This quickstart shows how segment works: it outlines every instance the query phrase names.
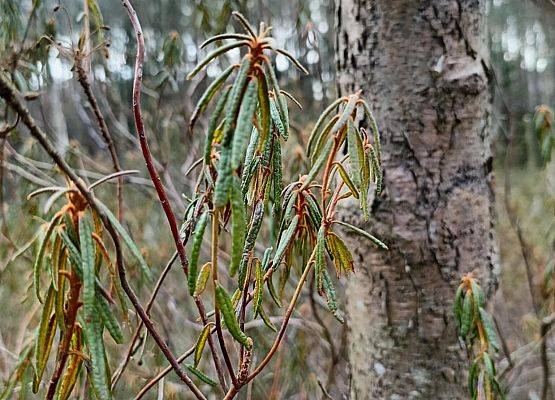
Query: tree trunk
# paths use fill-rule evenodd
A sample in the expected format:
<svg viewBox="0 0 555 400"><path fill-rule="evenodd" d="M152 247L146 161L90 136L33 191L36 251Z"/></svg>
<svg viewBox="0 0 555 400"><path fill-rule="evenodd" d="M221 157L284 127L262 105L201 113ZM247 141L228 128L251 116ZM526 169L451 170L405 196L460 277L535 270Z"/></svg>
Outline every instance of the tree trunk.
<svg viewBox="0 0 555 400"><path fill-rule="evenodd" d="M385 190L381 197L372 200L373 221L362 227L383 238L390 247L389 252L380 252L361 239L352 238L351 242L360 266L347 288L348 349L351 372L351 399L467 399L466 376L468 361L457 339L452 303L461 276L473 270L490 296L496 286L495 271L497 259L493 229L492 165L489 118L491 101L485 26L485 0L336 0L337 36L336 48L340 91L345 95L360 88L372 107L381 130ZM354 206L342 212L348 222L361 224L361 212Z"/></svg>

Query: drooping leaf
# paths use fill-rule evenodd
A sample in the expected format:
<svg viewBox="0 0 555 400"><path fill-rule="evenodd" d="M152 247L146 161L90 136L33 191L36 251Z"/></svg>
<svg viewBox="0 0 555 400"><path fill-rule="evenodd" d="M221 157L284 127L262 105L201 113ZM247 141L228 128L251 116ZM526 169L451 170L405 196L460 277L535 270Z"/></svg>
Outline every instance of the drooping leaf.
<svg viewBox="0 0 555 400"><path fill-rule="evenodd" d="M241 259L245 242L246 228L245 206L241 192L239 178L234 175L234 182L231 188L231 201L232 211L231 209L232 229L231 233L232 239L232 244L230 266L230 275L234 276L238 269Z"/></svg>
<svg viewBox="0 0 555 400"><path fill-rule="evenodd" d="M258 313L261 317L265 325L273 331L276 332L278 331L277 328L270 319L266 313L262 306L261 306L258 311Z"/></svg>
<svg viewBox="0 0 555 400"><path fill-rule="evenodd" d="M338 163L337 166L339 174L344 183L347 185L353 196L354 197L358 199L359 198L359 194L358 190L341 164Z"/></svg>
<svg viewBox="0 0 555 400"><path fill-rule="evenodd" d="M266 140L268 140L270 135L271 126L271 122L270 103L267 82L262 76L259 79L258 91L259 113L259 125L260 129L259 136L259 144L258 148L261 149L266 144Z"/></svg>
<svg viewBox="0 0 555 400"><path fill-rule="evenodd" d="M198 102L196 106L190 119L189 126L190 133L192 131L195 123L201 113L205 111L206 107L223 84L236 67L236 65L232 65L227 68L210 84L201 97Z"/></svg>
<svg viewBox="0 0 555 400"><path fill-rule="evenodd" d="M55 317L52 313L54 304L55 294L54 286L50 286L43 307L39 326L35 342L35 348L34 352L35 356L35 374L33 378L33 393L38 393L43 374L49 357L56 330L56 322Z"/></svg>
<svg viewBox="0 0 555 400"><path fill-rule="evenodd" d="M282 305L280 298L277 293L275 289L275 287L273 283L273 275L274 274L270 275L266 282L267 284L268 290L272 298L276 305L281 309Z"/></svg>
<svg viewBox="0 0 555 400"><path fill-rule="evenodd" d="M200 46L200 48L203 48L210 44L214 42L228 39L241 40L249 40L252 38L249 36L244 34L234 33L224 33L226 34L222 34L216 35L210 38L203 42Z"/></svg>
<svg viewBox="0 0 555 400"><path fill-rule="evenodd" d="M207 282L210 276L211 270L211 262L206 262L202 267L199 274L198 275L197 281L195 286L195 290L193 296L195 297L199 297L204 291L206 287Z"/></svg>
<svg viewBox="0 0 555 400"><path fill-rule="evenodd" d="M116 216L101 202L97 202L97 204L100 209L107 217L112 225L121 237L123 241L129 249L138 262L142 272L146 277L150 279L151 275L150 270L139 249L129 235L124 227L120 223Z"/></svg>
<svg viewBox="0 0 555 400"><path fill-rule="evenodd" d="M199 337L195 346L194 359L194 367L197 367L201 359L203 350L206 344L208 338L210 334L212 326L214 325L211 321L205 325L199 336Z"/></svg>
<svg viewBox="0 0 555 400"><path fill-rule="evenodd" d="M231 90L231 86L230 86L223 90L211 116L209 121L207 133L205 141L204 150L204 163L209 166L212 150L212 144L214 137L215 132L219 124L220 118L225 106L227 102L228 97Z"/></svg>
<svg viewBox="0 0 555 400"><path fill-rule="evenodd" d="M349 172L351 179L356 187L361 191L362 178L361 173L363 168L362 164L364 160L364 151L361 137L359 133L352 122L349 120L347 131L347 148L349 156Z"/></svg>
<svg viewBox="0 0 555 400"><path fill-rule="evenodd" d="M337 220L338 221L333 221L348 228L357 234L368 239L373 243L379 247L385 250L388 250L388 248L385 244L375 237L367 232L357 227L345 222Z"/></svg>
<svg viewBox="0 0 555 400"><path fill-rule="evenodd" d="M186 366L189 371L203 382L211 386L215 387L218 385L217 382L212 379L202 372L197 369L194 365L190 364L186 364Z"/></svg>
<svg viewBox="0 0 555 400"><path fill-rule="evenodd" d="M187 79L191 79L207 65L214 59L220 55L225 53L228 51L241 46L247 45L249 43L246 41L239 41L237 42L233 42L222 46L217 48L211 52L200 62L197 65L187 76Z"/></svg>
<svg viewBox="0 0 555 400"><path fill-rule="evenodd" d="M354 261L352 256L350 252L344 242L335 234L335 233L331 232L326 236L326 241L331 252L332 252L333 260L336 270L337 275L339 276L343 273L348 273L354 271Z"/></svg>
<svg viewBox="0 0 555 400"><path fill-rule="evenodd" d="M101 295L97 292L95 306L99 315L100 315L103 324L106 328L115 342L115 343L120 344L124 342L123 334L121 328L117 319L113 313L106 299Z"/></svg>
<svg viewBox="0 0 555 400"><path fill-rule="evenodd" d="M260 260L256 260L255 265L255 286L253 296L253 316L255 319L261 308L264 286L264 274Z"/></svg>
<svg viewBox="0 0 555 400"><path fill-rule="evenodd" d="M466 338L471 326L473 318L473 301L472 296L470 291L466 292L463 303L463 308L461 320L461 324L460 335L462 338Z"/></svg>
<svg viewBox="0 0 555 400"><path fill-rule="evenodd" d="M237 124L233 138L231 163L232 169L236 169L239 167L245 156L246 147L252 131L252 120L257 104L257 81L253 79L248 83L246 91L243 98L238 116Z"/></svg>
<svg viewBox="0 0 555 400"><path fill-rule="evenodd" d="M239 278L238 287L242 288L244 283L246 272L247 263L251 252L254 247L261 226L263 221L264 213L264 204L262 200L259 200L255 205L249 228L247 234L245 241L245 245L243 249L243 253L239 267Z"/></svg>
<svg viewBox="0 0 555 400"><path fill-rule="evenodd" d="M330 155L331 151L334 146L334 142L330 139L314 163L309 172L305 178L305 181L300 189L305 189L309 186L312 181L320 171L323 166Z"/></svg>
<svg viewBox="0 0 555 400"><path fill-rule="evenodd" d="M231 300L223 287L218 282L216 285L215 292L217 305L221 312L225 323L231 335L243 346L249 348L252 346L252 342L240 328L237 320Z"/></svg>
<svg viewBox="0 0 555 400"><path fill-rule="evenodd" d="M109 379L107 379L107 370L102 332L101 317L97 314L96 297L95 256L94 247L92 236L92 230L88 220L86 217L79 220L79 232L81 256L82 260L83 283L82 296L83 300L84 322L84 330L87 340L91 361L91 376L94 387L98 396L101 400L111 400L110 385Z"/></svg>
<svg viewBox="0 0 555 400"><path fill-rule="evenodd" d="M299 216L295 215L291 221L290 225L287 229L282 235L272 262L272 268L275 269L278 267L281 262L290 243L293 238L299 222Z"/></svg>
<svg viewBox="0 0 555 400"><path fill-rule="evenodd" d="M318 132L316 143L311 153L308 154L309 157L312 165L315 163L319 156L325 148L329 141L330 133L331 129L339 118L339 116L335 116L326 124L322 130Z"/></svg>
<svg viewBox="0 0 555 400"><path fill-rule="evenodd" d="M209 217L209 212L205 211L199 218L193 236L193 240L189 265L188 285L190 294L193 295L195 291L195 289L197 278L197 272L198 260L203 239L205 229L207 225Z"/></svg>
<svg viewBox="0 0 555 400"><path fill-rule="evenodd" d="M343 323L345 321L341 315L338 310L336 293L333 284L329 275L325 267L322 271L322 278L323 290L326 298L326 302L329 309L339 322Z"/></svg>
<svg viewBox="0 0 555 400"><path fill-rule="evenodd" d="M499 351L499 346L496 332L495 330L493 321L490 315L481 307L479 307L479 312L481 321L483 326L489 343L495 351Z"/></svg>
<svg viewBox="0 0 555 400"><path fill-rule="evenodd" d="M314 147L319 139L319 135L320 129L323 124L327 118L343 100L341 99L337 99L325 109L318 119L315 125L310 134L307 146L307 154L310 158L314 150Z"/></svg>
<svg viewBox="0 0 555 400"><path fill-rule="evenodd" d="M43 266L43 261L46 250L52 233L59 222L63 214L58 212L52 219L49 223L46 230L43 238L40 243L36 259L34 265L34 270L33 270L35 293L38 300L43 303L42 296L40 292L40 278Z"/></svg>

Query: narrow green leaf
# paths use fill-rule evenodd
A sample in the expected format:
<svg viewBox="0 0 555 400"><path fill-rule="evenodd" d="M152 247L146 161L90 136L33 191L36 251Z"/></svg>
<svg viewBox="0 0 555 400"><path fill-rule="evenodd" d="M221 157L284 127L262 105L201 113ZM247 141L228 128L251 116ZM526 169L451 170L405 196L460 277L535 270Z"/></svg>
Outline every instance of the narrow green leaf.
<svg viewBox="0 0 555 400"><path fill-rule="evenodd" d="M265 325L273 331L276 332L278 331L276 326L273 323L266 313L262 306L261 306L258 311L258 313L261 317Z"/></svg>
<svg viewBox="0 0 555 400"><path fill-rule="evenodd" d="M319 206L311 194L304 197L306 202L310 220L312 224L313 229L316 231L320 227L322 218L322 214Z"/></svg>
<svg viewBox="0 0 555 400"><path fill-rule="evenodd" d="M248 83L247 88L242 101L237 120L237 124L233 138L231 163L232 169L237 169L244 159L248 141L250 138L252 130L252 121L257 105L257 81L254 79Z"/></svg>
<svg viewBox="0 0 555 400"><path fill-rule="evenodd" d="M344 182L348 187L352 194L357 200L359 197L358 189L357 189L345 170L342 165L338 163L337 166L339 174Z"/></svg>
<svg viewBox="0 0 555 400"><path fill-rule="evenodd" d="M279 138L274 138L274 146L272 158L272 177L273 199L272 214L274 227L274 235L277 236L277 235L281 220L281 193L283 189L282 164L281 144Z"/></svg>
<svg viewBox="0 0 555 400"><path fill-rule="evenodd" d="M215 387L218 385L217 382L212 379L197 369L194 365L190 364L186 364L186 366L189 371L203 382L211 386Z"/></svg>
<svg viewBox="0 0 555 400"><path fill-rule="evenodd" d="M349 119L347 133L347 148L349 156L349 173L354 184L359 190L361 189L362 179L361 173L363 168L362 163L364 159L364 151L361 137L359 133L352 122Z"/></svg>
<svg viewBox="0 0 555 400"><path fill-rule="evenodd" d="M124 337L118 321L111 310L109 305L106 299L101 295L97 292L95 305L97 312L100 316L103 324L106 328L115 342L115 343L119 344L123 343Z"/></svg>
<svg viewBox="0 0 555 400"><path fill-rule="evenodd" d="M495 379L495 369L494 364L491 358L487 352L483 352L483 358L485 369L487 374L490 378Z"/></svg>
<svg viewBox="0 0 555 400"><path fill-rule="evenodd" d="M477 381L479 369L479 366L477 362L473 361L469 372L468 379L468 388L471 395L473 397L476 395L477 391Z"/></svg>
<svg viewBox="0 0 555 400"><path fill-rule="evenodd" d="M343 323L345 321L341 315L338 310L336 293L333 284L329 275L325 267L322 271L322 277L323 289L326 299L327 305L329 309L339 322Z"/></svg>
<svg viewBox="0 0 555 400"><path fill-rule="evenodd" d="M319 134L316 144L312 153L308 154L311 164L314 164L322 152L325 148L326 144L329 143L330 133L331 129L335 124L339 118L339 116L335 116L327 123Z"/></svg>
<svg viewBox="0 0 555 400"><path fill-rule="evenodd" d="M342 221L336 220L334 222L344 226L350 229L356 233L357 234L368 239L373 243L379 247L385 250L388 250L388 248L385 244L375 237L367 232L359 228L348 223Z"/></svg>
<svg viewBox="0 0 555 400"><path fill-rule="evenodd" d="M236 67L236 65L231 65L222 72L207 88L199 100L196 106L190 119L189 126L189 131L192 132L195 123L201 113L204 112L207 106L212 99L216 93Z"/></svg>
<svg viewBox="0 0 555 400"><path fill-rule="evenodd" d="M290 53L286 50L277 48L275 51L283 55L289 59L294 65L306 75L310 75L307 69Z"/></svg>
<svg viewBox="0 0 555 400"><path fill-rule="evenodd" d="M34 265L34 269L33 271L35 292L36 296L40 303L43 303L42 295L40 293L40 278L43 266L43 261L46 249L52 233L59 222L63 214L57 213L52 219L49 223L46 230L43 238L40 243L36 259Z"/></svg>
<svg viewBox="0 0 555 400"><path fill-rule="evenodd" d="M195 291L195 289L197 278L197 269L199 256L204 234L205 229L207 225L209 217L209 212L205 211L199 218L193 236L193 241L191 251L191 255L189 265L188 285L190 294L193 295Z"/></svg>
<svg viewBox="0 0 555 400"><path fill-rule="evenodd" d="M267 83L264 77L259 77L258 93L259 111L260 136L259 137L259 150L264 146L270 135L271 123L270 103Z"/></svg>
<svg viewBox="0 0 555 400"><path fill-rule="evenodd" d="M194 367L197 367L201 359L203 350L206 344L208 338L210 334L212 326L214 325L211 321L204 326L204 327L200 334L195 346L194 357Z"/></svg>
<svg viewBox="0 0 555 400"><path fill-rule="evenodd" d="M216 181L213 200L214 204L217 208L223 207L227 203L231 181L232 170L231 163L231 148L233 133L237 123L237 117L243 96L243 91L245 87L252 62L251 57L245 57L242 63L231 91L230 96L227 113L225 119L221 149L220 161L218 167L218 176Z"/></svg>
<svg viewBox="0 0 555 400"><path fill-rule="evenodd" d="M281 262L290 243L293 238L297 228L299 221L299 216L295 215L286 231L281 236L279 244L276 250L276 252L272 261L272 267L274 270L278 267Z"/></svg>
<svg viewBox="0 0 555 400"><path fill-rule="evenodd" d="M245 206L240 186L239 178L234 175L234 181L231 187L231 202L232 210L231 208L232 229L231 233L232 237L232 242L230 266L230 275L234 276L238 270L242 255L245 242L246 228Z"/></svg>
<svg viewBox="0 0 555 400"><path fill-rule="evenodd" d="M63 249L61 237L59 235L55 235L51 255L51 260L50 267L52 282L55 290L58 291L60 265Z"/></svg>
<svg viewBox="0 0 555 400"><path fill-rule="evenodd" d="M315 256L314 273L315 271L316 288L319 294L323 294L324 292L323 272L326 271L325 254L325 237L324 228L325 227L321 226L318 232L316 246L314 251L316 252Z"/></svg>
<svg viewBox="0 0 555 400"><path fill-rule="evenodd" d="M463 294L464 292L463 285L459 285L459 286L456 292L454 303L453 308L454 306L454 312L459 329L460 329L461 325L462 307L463 308L462 304L463 302Z"/></svg>
<svg viewBox="0 0 555 400"><path fill-rule="evenodd" d="M97 204L100 209L107 217L112 225L121 237L123 241L137 260L142 271L145 276L150 279L151 278L151 274L150 270L139 249L129 235L124 227L120 223L113 213L101 202L97 202Z"/></svg>
<svg viewBox="0 0 555 400"><path fill-rule="evenodd" d="M55 317L52 313L55 296L54 297L55 291L52 285L51 285L48 290L46 299L45 299L35 343L35 374L33 378L33 393L38 393L43 374L49 357L56 330L56 322Z"/></svg>
<svg viewBox="0 0 555 400"><path fill-rule="evenodd" d="M264 286L264 274L260 260L257 259L255 263L255 286L253 296L253 316L255 319L261 308Z"/></svg>
<svg viewBox="0 0 555 400"><path fill-rule="evenodd" d="M270 98L270 103L269 101L270 109L270 114L272 123L273 123L281 137L283 137L286 141L288 137L288 134L285 128L284 122L281 120L281 116L278 109L276 105L277 100L273 98Z"/></svg>
<svg viewBox="0 0 555 400"><path fill-rule="evenodd" d="M475 300L478 307L485 307L485 298L484 294L482 290L478 284L473 278L471 281L471 289Z"/></svg>
<svg viewBox="0 0 555 400"><path fill-rule="evenodd" d="M324 148L314 163L306 177L304 182L300 190L306 189L308 187L324 165L330 154L334 144L334 140L329 140Z"/></svg>
<svg viewBox="0 0 555 400"><path fill-rule="evenodd" d="M372 171L374 175L374 179L376 186L375 192L377 197L381 193L382 187L383 174L380 166L378 157L375 149L372 147L369 151L370 160L372 167Z"/></svg>
<svg viewBox="0 0 555 400"><path fill-rule="evenodd" d="M479 306L479 313L482 324L485 330L486 335L489 343L495 351L498 351L499 349L498 339L497 336L493 321L490 315L486 310Z"/></svg>
<svg viewBox="0 0 555 400"><path fill-rule="evenodd" d="M204 161L205 165L209 165L212 149L212 144L214 137L215 132L219 124L220 118L226 104L232 87L228 86L227 88L223 90L211 116L209 121L207 133L205 141L204 150Z"/></svg>
<svg viewBox="0 0 555 400"><path fill-rule="evenodd" d="M366 115L369 120L371 129L373 134L374 146L376 150L378 165L381 161L381 148L380 137L376 120L373 115L370 109L368 104L364 101L362 102Z"/></svg>
<svg viewBox="0 0 555 400"><path fill-rule="evenodd" d="M254 29L250 24L246 18L240 13L236 11L233 11L232 14L244 28L246 32L248 32L252 38L256 38L257 36Z"/></svg>
<svg viewBox="0 0 555 400"><path fill-rule="evenodd" d="M317 144L319 137L318 133L320 133L320 129L326 119L335 109L343 100L341 99L336 99L333 103L328 106L320 116L310 134L307 146L307 155L310 157L314 150L314 146Z"/></svg>
<svg viewBox="0 0 555 400"><path fill-rule="evenodd" d="M236 320L234 309L231 300L223 287L218 282L215 289L216 301L219 308L221 310L224 321L231 335L243 346L249 348L252 346L252 341L240 328L237 319Z"/></svg>
<svg viewBox="0 0 555 400"><path fill-rule="evenodd" d="M204 291L211 272L211 262L206 262L202 267L199 274L196 282L195 289L193 296L195 297L199 297Z"/></svg>
<svg viewBox="0 0 555 400"><path fill-rule="evenodd" d="M249 40L252 38L249 36L244 34L234 33L224 33L226 34L222 34L216 35L210 38L203 42L200 46L200 48L203 48L207 46L207 45L217 41L229 39L242 40Z"/></svg>
<svg viewBox="0 0 555 400"><path fill-rule="evenodd" d="M106 373L107 368L104 356L104 344L102 336L102 327L100 317L97 312L96 300L95 259L94 245L92 238L92 229L87 218L85 217L79 220L79 229L80 247L82 260L83 282L83 288L82 292L84 315L84 328L89 348L92 369L91 376L94 387L100 400L107 400L111 399L110 388L110 383Z"/></svg>
<svg viewBox="0 0 555 400"><path fill-rule="evenodd" d="M253 215L251 221L247 234L245 241L245 245L243 249L243 253L240 264L239 269L239 288L242 288L245 280L246 268L250 253L254 247L263 220L264 214L264 204L262 200L259 200L254 207Z"/></svg>
<svg viewBox="0 0 555 400"><path fill-rule="evenodd" d="M461 324L460 335L462 338L466 338L471 326L473 318L473 301L472 296L470 291L467 291L464 298L462 315L461 320Z"/></svg>
<svg viewBox="0 0 555 400"><path fill-rule="evenodd" d="M333 256L333 260L337 275L339 276L343 273L348 273L354 271L354 261L352 256L350 252L344 242L335 234L336 233L331 232L326 236L326 241L331 251Z"/></svg>
<svg viewBox="0 0 555 400"><path fill-rule="evenodd" d="M187 75L187 80L191 79L207 65L214 59L220 55L225 53L228 51L241 46L247 45L249 43L246 41L239 41L237 42L233 42L222 46L217 48L211 52Z"/></svg>
<svg viewBox="0 0 555 400"><path fill-rule="evenodd" d="M281 308L282 306L281 300L279 296L278 296L273 283L273 274L267 279L266 283L267 283L268 290L273 300L278 307Z"/></svg>

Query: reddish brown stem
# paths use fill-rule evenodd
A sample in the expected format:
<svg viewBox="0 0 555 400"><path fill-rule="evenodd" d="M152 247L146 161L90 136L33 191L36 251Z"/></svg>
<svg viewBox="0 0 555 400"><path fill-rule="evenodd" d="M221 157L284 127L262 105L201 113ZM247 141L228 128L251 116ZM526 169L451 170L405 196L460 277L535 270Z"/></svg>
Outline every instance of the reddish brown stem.
<svg viewBox="0 0 555 400"><path fill-rule="evenodd" d="M47 392L45 399L50 400L54 398L59 379L61 378L69 353L69 348L75 325L76 318L79 305L79 296L81 284L74 272L69 273L67 278L70 284L70 288L68 296L68 306L66 314L66 329L63 337L59 345L58 356L54 372L50 380Z"/></svg>
<svg viewBox="0 0 555 400"><path fill-rule="evenodd" d="M127 11L136 36L137 50L135 65L133 89L133 109L135 124L147 170L154 185L168 222L183 271L188 277L188 260L186 256L185 249L180 237L176 218L163 185L154 165L144 128L141 107L141 92L145 47L142 29L136 13L129 0L123 0L123 5ZM212 355L216 354L215 349L212 342L210 340ZM204 320L201 309L199 307L199 312ZM199 298L197 305L202 303ZM215 359L216 363L218 359L216 355ZM216 369L222 369L218 365Z"/></svg>
<svg viewBox="0 0 555 400"><path fill-rule="evenodd" d="M178 226L175 216L164 187L154 165L153 160L146 135L142 116L141 103L141 93L145 47L142 29L136 13L129 0L123 0L123 5L127 11L136 36L137 49L134 74L133 91L133 109L134 119L143 157L150 177L155 187L160 202L165 213L180 260L183 269L188 275L188 260L186 256L185 249L180 239Z"/></svg>
<svg viewBox="0 0 555 400"><path fill-rule="evenodd" d="M229 354L228 354L221 326L221 322L220 311L215 297L216 287L218 283L218 258L219 218L218 210L214 208L212 218L212 243L211 260L212 270L211 270L214 288L215 324L218 340L228 372L232 381L232 386L235 388L238 384L233 368Z"/></svg>

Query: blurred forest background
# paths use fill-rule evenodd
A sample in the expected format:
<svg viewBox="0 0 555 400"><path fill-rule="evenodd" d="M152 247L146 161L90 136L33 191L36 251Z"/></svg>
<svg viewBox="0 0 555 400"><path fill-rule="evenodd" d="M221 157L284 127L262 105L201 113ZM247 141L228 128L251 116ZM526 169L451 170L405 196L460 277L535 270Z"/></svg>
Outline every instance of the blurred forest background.
<svg viewBox="0 0 555 400"><path fill-rule="evenodd" d="M555 168L542 152L534 116L540 105L555 106L555 5L549 1L491 0L488 9L492 69L495 73L495 103L494 110L497 229L500 252L500 286L493 301L497 328L503 340L501 379L512 399L539 399L544 364L539 345L541 321L554 310ZM189 135L186 125L200 93L225 66L213 62L204 77L189 82L184 78L199 60L199 46L206 38L229 29L231 10L241 11L250 21L268 21L279 46L292 52L310 71L310 76L302 76L283 55L276 60L279 82L303 104L303 112L292 114L293 137L286 150L289 175L307 170L302 150L315 118L336 96L334 49L334 3L316 0L300 1L241 0L233 1L138 0L134 3L143 24L147 51L143 91L143 110L156 161L177 213L183 215L195 181L187 171L201 155L203 138ZM57 148L84 179L90 182L111 172L111 161L74 71L71 50L79 44L84 2L51 0L0 0L0 66L5 69L20 63L13 80L32 102L32 112L55 139ZM37 323L39 307L32 293L32 239L50 204L25 197L39 186L61 184L53 166L29 136L17 129L0 139L0 199L1 203L0 268L0 379L6 380ZM348 376L345 364L343 327L326 315L307 295L296 310L285 342L272 369L252 385L253 398L316 398L322 395L321 385L333 378L334 399L347 393ZM130 103L135 47L130 24L119 1L98 0L99 10L91 10L96 25L110 28L97 30L92 66L92 84L114 138L123 169L144 169L135 138ZM151 183L144 173L127 178L124 187L126 225L156 273L162 269L174 248ZM187 349L199 334L193 311L189 315L180 272L176 267L160 294L153 311L159 327L177 349ZM165 362L154 344L148 340L139 349L116 389L115 398L130 398ZM160 388L166 399L183 398L183 386L170 374ZM118 366L127 347L113 345L110 349L111 365ZM104 189L102 199L115 207L115 184ZM136 268L132 279L139 293L147 293ZM14 122L6 106L0 110L0 120ZM334 354L332 378L327 377L330 351ZM229 51L229 62L239 62L239 51ZM132 313L125 327L127 335L135 327ZM546 352L555 364L555 349ZM552 379L555 383L555 368L551 368Z"/></svg>

